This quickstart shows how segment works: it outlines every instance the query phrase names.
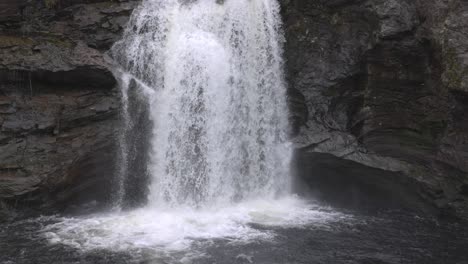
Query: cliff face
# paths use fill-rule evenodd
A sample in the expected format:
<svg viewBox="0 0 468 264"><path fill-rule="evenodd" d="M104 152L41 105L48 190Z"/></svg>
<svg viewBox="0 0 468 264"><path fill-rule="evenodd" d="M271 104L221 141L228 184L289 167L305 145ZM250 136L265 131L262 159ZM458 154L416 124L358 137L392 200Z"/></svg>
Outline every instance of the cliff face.
<svg viewBox="0 0 468 264"><path fill-rule="evenodd" d="M366 207L407 207L428 210L440 209L459 215L467 215L468 193L468 38L468 5L467 1L409 0L281 0L286 37L285 56L288 71L289 97L296 147L297 173L322 200L341 206ZM28 205L57 208L63 205L81 204L95 200L105 202L109 197L108 184L115 172L119 124L120 95L104 54L120 35L132 10L139 1L59 0L22 1L4 0L0 4L0 201L10 206Z"/></svg>
<svg viewBox="0 0 468 264"><path fill-rule="evenodd" d="M294 123L296 127L299 165L298 173L308 181L312 187L320 191L323 198L339 205L382 207L420 204L425 200L436 208L451 212L466 213L468 201L468 119L466 115L468 108L467 78L468 68L468 3L464 1L408 1L402 0L380 1L319 1L292 0L283 2L286 37L286 54Z"/></svg>
<svg viewBox="0 0 468 264"><path fill-rule="evenodd" d="M120 95L104 54L119 36L134 6L134 2L124 1L60 1L56 0L26 1L7 0L0 3L0 190L0 204L19 207L23 205L30 207L55 208L77 202L82 203L95 200L106 201L109 192L102 189L115 173L116 148L120 102Z"/></svg>

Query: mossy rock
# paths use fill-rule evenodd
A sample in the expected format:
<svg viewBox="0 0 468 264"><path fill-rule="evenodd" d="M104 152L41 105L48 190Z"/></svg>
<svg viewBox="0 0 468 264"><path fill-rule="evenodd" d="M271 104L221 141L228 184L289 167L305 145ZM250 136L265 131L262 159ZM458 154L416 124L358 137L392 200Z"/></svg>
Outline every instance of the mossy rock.
<svg viewBox="0 0 468 264"><path fill-rule="evenodd" d="M0 48L7 48L17 46L31 46L35 43L33 39L27 37L11 36L0 36Z"/></svg>
<svg viewBox="0 0 468 264"><path fill-rule="evenodd" d="M74 47L75 45L75 43L68 39L59 37L50 36L46 36L42 41L43 42L45 42L53 44L55 46L65 49L69 49Z"/></svg>
<svg viewBox="0 0 468 264"><path fill-rule="evenodd" d="M51 9L57 7L60 1L61 0L44 0L44 3L47 8Z"/></svg>
<svg viewBox="0 0 468 264"><path fill-rule="evenodd" d="M463 67L463 66L459 61L456 51L452 48L445 53L445 66L444 79L449 88L457 88L461 87L464 75L466 71Z"/></svg>

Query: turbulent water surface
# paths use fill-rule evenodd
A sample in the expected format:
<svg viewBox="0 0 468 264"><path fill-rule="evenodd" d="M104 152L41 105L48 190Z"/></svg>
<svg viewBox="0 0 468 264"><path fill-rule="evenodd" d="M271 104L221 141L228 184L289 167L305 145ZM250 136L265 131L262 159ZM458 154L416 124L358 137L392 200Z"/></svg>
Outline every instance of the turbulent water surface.
<svg viewBox="0 0 468 264"><path fill-rule="evenodd" d="M278 3L274 0L232 0L226 1L204 0L189 1L175 0L146 0L134 11L122 40L115 44L110 53L116 63L116 70L123 93L125 128L122 133L121 165L116 187L113 211L106 214L75 218L55 218L41 230L41 236L53 244L59 244L84 252L100 250L116 252L143 252L157 258L181 253L181 261L203 255L196 254L198 245L210 246L218 240L243 244L255 241L269 241L275 237L275 231L253 226L274 227L301 227L313 222L317 226L339 221L346 216L332 211L324 211L292 195L290 170L291 148L288 139L288 111L286 101L286 90L283 73L281 24ZM148 186L140 186L142 192L148 190L147 203L139 209L121 211L127 195L126 183L135 176L130 168L132 154L147 151L146 159L138 164L146 167L146 174L136 177L149 177ZM137 122L132 105L143 105L149 115L150 130L146 137L150 147L133 149L136 145L129 145L127 140L140 131L129 129ZM131 93L139 95L132 98Z"/></svg>
<svg viewBox="0 0 468 264"><path fill-rule="evenodd" d="M204 256L200 249L210 247L217 241L226 241L230 244L244 244L256 241L271 241L276 235L273 230L254 227L301 227L312 222L318 226L344 219L344 215L331 211L324 211L292 195L290 170L291 148L287 140L288 120L281 48L282 37L280 28L279 5L275 0L196 1L161 0L146 0L134 12L122 40L115 44L110 53L116 62L125 104L124 115L126 124L122 139L122 164L116 190L114 211L106 214L75 218L58 218L41 230L41 235L51 243L70 247L82 252L107 251L150 255L154 258L173 258L181 262ZM146 135L151 146L136 151L148 151L147 160L141 164L147 167L149 187L139 186L148 190L147 204L136 210L118 210L126 196L125 185L132 173L129 167L133 145L126 144L135 131L129 129L136 120L130 104L139 104L148 109L151 132ZM133 98L130 93L139 94Z"/></svg>
<svg viewBox="0 0 468 264"><path fill-rule="evenodd" d="M401 215L394 212L373 217L360 215L339 214L328 209L310 208L314 211L308 224L291 222L295 225L274 226L272 218L260 220L264 223L244 225L247 230L237 236L214 238L206 235L198 238L187 237L181 240L184 245L173 245L173 249L144 246L142 236L148 236L147 231L152 226L151 221L155 223L168 216L123 216L100 216L101 220L95 220L96 216L83 219L48 217L19 221L9 225L0 225L0 264L30 264L45 263L49 264L78 263L94 264L101 263L125 264L130 263L165 264L171 263L220 264L359 264L467 264L468 229L466 224L445 223L409 215ZM172 218L173 224L166 224L167 229L157 230L161 233L152 238L161 242L165 240L163 247L167 246L167 237L183 237L181 224L185 225L189 222L193 225L197 225L201 222L200 216L187 214L177 220ZM127 233L119 232L119 221L134 234L133 241L139 241L140 246L130 246L132 242ZM98 238L105 235L114 237L116 242L110 247L98 243L109 240ZM109 228L115 228L116 232L99 228L94 229L88 227L100 225L99 221L107 222ZM205 226L206 234L211 233L216 226L212 219L211 226ZM67 233L61 239L54 234L54 230ZM95 238L87 242L88 249L84 248L87 235ZM244 236L249 235L249 240L238 240L239 236ZM64 237L70 237L67 243L62 244ZM68 226L68 230L62 229L64 224ZM221 216L218 221L227 220ZM218 217L224 213L219 211ZM143 220L147 230L142 225ZM82 227L83 221L87 227ZM187 241L191 240L189 247ZM118 219L123 217L127 220Z"/></svg>
<svg viewBox="0 0 468 264"><path fill-rule="evenodd" d="M450 259L458 262L460 240L447 242L444 236L453 231L452 226L446 226L435 235L428 235L436 222L405 216L405 221L353 216L318 206L292 195L290 169L291 149L288 139L288 113L283 72L281 23L278 3L274 0L145 0L134 12L122 40L115 44L110 53L114 59L123 94L125 127L122 131L121 165L115 189L113 210L102 214L78 217L44 217L2 226L0 234L0 263L443 263L426 261ZM130 105L139 105L148 116L144 141L148 146L138 147L127 142L137 133L135 124L141 122ZM122 208L126 198L136 193L147 193L146 203L137 209ZM130 194L126 184L146 176L148 184ZM144 167L145 174L138 174L131 163L143 152L137 167Z"/></svg>

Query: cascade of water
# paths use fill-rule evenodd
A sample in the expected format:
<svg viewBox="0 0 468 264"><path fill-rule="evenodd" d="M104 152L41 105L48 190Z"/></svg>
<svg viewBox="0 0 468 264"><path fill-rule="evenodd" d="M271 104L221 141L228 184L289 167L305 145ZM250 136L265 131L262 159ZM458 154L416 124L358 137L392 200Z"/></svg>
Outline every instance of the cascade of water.
<svg viewBox="0 0 468 264"><path fill-rule="evenodd" d="M151 153L148 163L151 180L149 206L177 207L183 205L195 207L235 202L258 197L267 198L288 192L290 150L286 138L288 126L287 116L286 91L283 78L279 5L275 0L199 0L193 1L171 0L146 0L134 12L122 40L114 45L111 54L124 71L134 78L139 89L151 90L150 114L153 124ZM129 88L123 87L125 93Z"/></svg>
<svg viewBox="0 0 468 264"><path fill-rule="evenodd" d="M289 166L291 151L287 138L288 130L286 95L282 69L279 7L276 0L145 0L134 12L122 40L113 47L110 54L120 66L122 91L124 102L123 116L127 119L121 140L122 145L121 177L117 180L116 205L126 204L127 198L136 185L128 185L141 179L140 174L150 177L150 185L143 179L141 186L148 185L148 205L142 208L80 218L63 218L43 229L44 236L52 243L60 243L87 251L102 249L114 251L149 252L158 256L186 251L184 264L194 254L192 246L212 245L216 240L226 238L230 241L268 240L273 238L273 231L253 227L251 223L267 226L299 227L312 222L322 225L342 216L332 212L327 212L292 195L288 195L290 187Z"/></svg>

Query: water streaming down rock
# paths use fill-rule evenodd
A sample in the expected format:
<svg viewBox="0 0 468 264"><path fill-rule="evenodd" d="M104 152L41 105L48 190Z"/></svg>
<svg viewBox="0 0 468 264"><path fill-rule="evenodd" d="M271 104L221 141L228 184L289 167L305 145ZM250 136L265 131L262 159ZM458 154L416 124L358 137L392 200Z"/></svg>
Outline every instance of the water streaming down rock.
<svg viewBox="0 0 468 264"><path fill-rule="evenodd" d="M290 184L289 167L291 152L287 138L288 122L285 87L282 70L279 6L275 0L204 0L188 1L166 0L146 0L135 10L123 39L112 48L111 55L119 65L124 103L123 116L127 118L121 139L122 145L121 177L118 181L115 199L116 205L125 207L135 181L141 181L142 175L148 178L150 183L137 186L148 186L148 206L141 208L79 218L62 218L42 229L43 236L52 244L59 243L85 251L146 252L153 258L172 259L163 263L191 263L190 258L205 256L204 249L224 239L230 243L270 240L275 236L270 226L301 227L312 222L320 226L343 218L340 214L322 210L316 206L289 194ZM265 227L257 229L252 223Z"/></svg>
<svg viewBox="0 0 468 264"><path fill-rule="evenodd" d="M290 149L287 140L288 125L287 116L286 93L283 77L281 51L282 34L280 29L279 4L274 0L229 0L225 1L207 0L188 1L176 0L145 0L134 13L122 40L113 47L111 54L124 71L132 77L134 81L121 82L127 85L134 84L145 96L149 103L151 118L153 122L150 157L147 164L151 177L149 200L150 206L165 207L189 206L198 207L235 202L253 198L271 198L289 192L289 173ZM123 92L129 92L128 87L123 87Z"/></svg>

